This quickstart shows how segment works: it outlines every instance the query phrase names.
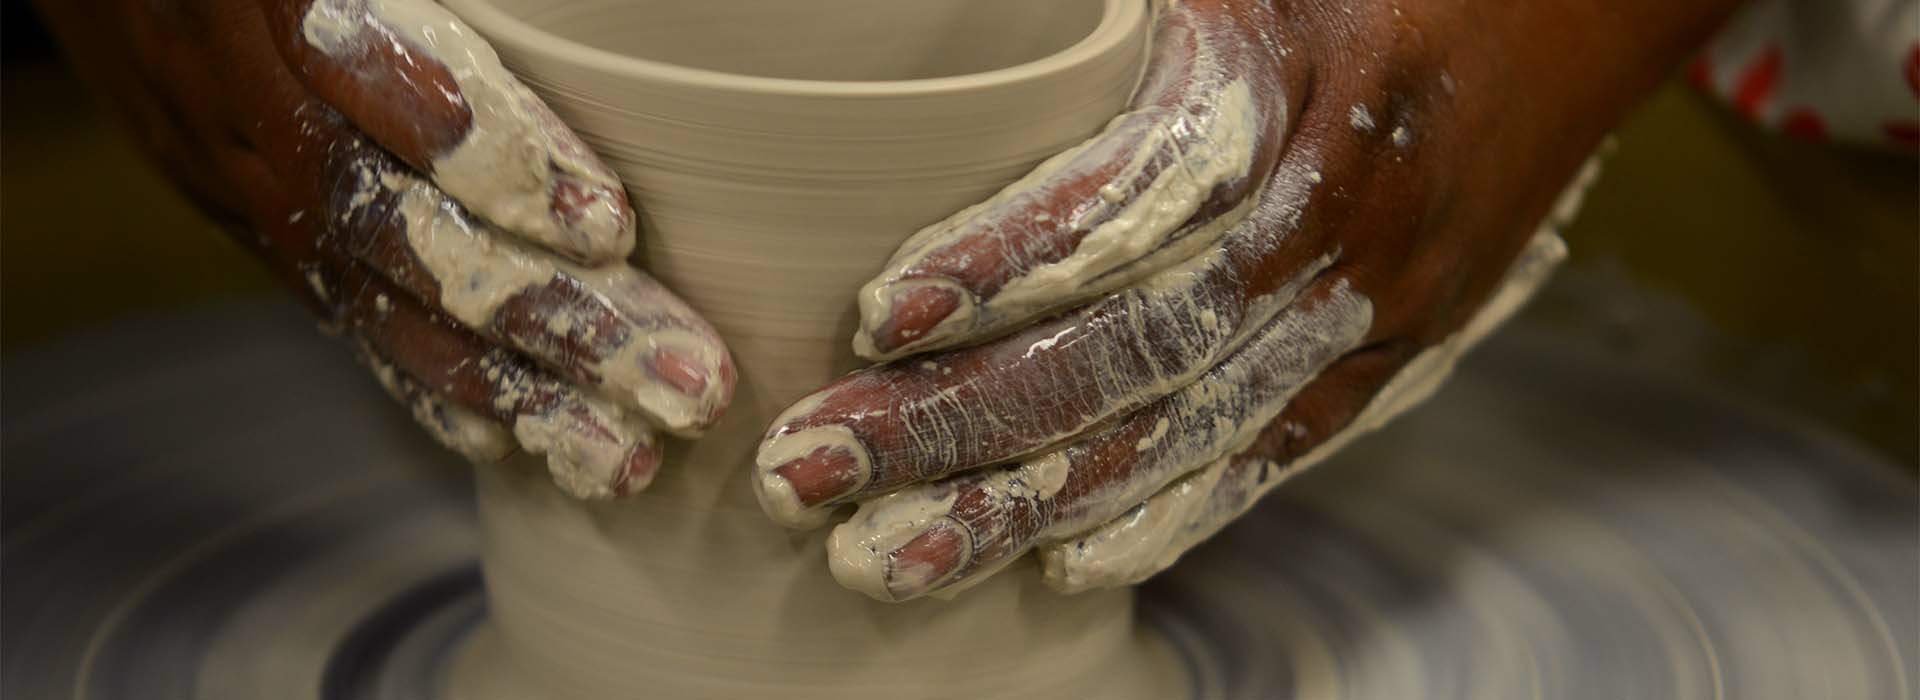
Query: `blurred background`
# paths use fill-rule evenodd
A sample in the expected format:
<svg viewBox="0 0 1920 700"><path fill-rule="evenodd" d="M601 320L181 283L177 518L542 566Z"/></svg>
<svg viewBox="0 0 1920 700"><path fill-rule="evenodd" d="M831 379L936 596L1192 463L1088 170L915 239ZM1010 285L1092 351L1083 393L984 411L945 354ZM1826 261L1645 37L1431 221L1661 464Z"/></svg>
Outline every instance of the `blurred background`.
<svg viewBox="0 0 1920 700"><path fill-rule="evenodd" d="M1528 314L1529 321L1576 333L1619 354L1685 371L1741 396L1838 428L1912 467L1920 457L1920 204L1920 169L1912 157L1799 142L1755 130L1675 79L1622 124L1602 177L1568 236L1573 260ZM151 169L118 124L68 73L24 2L5 0L0 128L0 356L79 328L126 315L276 294L268 276Z"/></svg>
<svg viewBox="0 0 1920 700"><path fill-rule="evenodd" d="M1274 494L1261 508L1143 592L1143 619L1184 620L1215 667L1282 679L1344 669L1352 697L1460 696L1646 698L1745 697L1907 697L1919 652L1914 479L1920 444L1920 159L1798 141L1759 131L1675 77L1618 128L1597 184L1567 236L1574 257L1501 338L1487 344L1433 403ZM4 547L0 696L259 698L313 696L315 677L330 697L397 697L441 678L441 661L485 615L466 465L429 441L338 344L323 341L265 272L152 169L118 122L69 73L23 1L0 0L0 378L4 387Z"/></svg>

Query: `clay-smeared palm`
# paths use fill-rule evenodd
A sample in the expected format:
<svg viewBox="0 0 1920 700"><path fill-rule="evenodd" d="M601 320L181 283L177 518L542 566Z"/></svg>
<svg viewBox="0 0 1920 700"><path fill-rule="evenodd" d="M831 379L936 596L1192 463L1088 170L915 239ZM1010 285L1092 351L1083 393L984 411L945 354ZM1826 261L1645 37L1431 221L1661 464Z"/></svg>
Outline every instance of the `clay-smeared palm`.
<svg viewBox="0 0 1920 700"><path fill-rule="evenodd" d="M1038 548L1049 584L1067 591L1135 582L1162 569L1323 451L1403 411L1433 389L1457 357L1529 295L1564 251L1543 219L1610 122L1658 72L1643 66L1604 91L1579 92L1551 70L1493 60L1503 49L1429 43L1465 26L1523 36L1492 3L1418 9L1381 1L1339 4L1218 0L1172 0L1158 14L1154 53L1131 109L1093 140L1046 163L990 200L915 234L861 294L857 350L883 364L848 375L794 405L772 425L758 455L756 485L768 515L792 527L819 527L843 504L860 507L830 538L828 558L841 582L881 600L902 600L963 586ZM1589 21L1580 11L1555 8L1526 21ZM1511 90L1566 98L1509 104L1500 100Z"/></svg>
<svg viewBox="0 0 1920 700"><path fill-rule="evenodd" d="M618 180L551 111L505 71L486 42L430 0L226 0L185 6L121 1L89 12L70 2L42 5L81 69L129 111L146 143L185 186L355 345L379 378L438 439L475 459L498 460L518 449L544 454L558 484L580 497L616 497L645 487L659 463L658 430L690 436L715 420L728 401L735 376L718 335L679 299L624 261L634 245L634 213Z"/></svg>

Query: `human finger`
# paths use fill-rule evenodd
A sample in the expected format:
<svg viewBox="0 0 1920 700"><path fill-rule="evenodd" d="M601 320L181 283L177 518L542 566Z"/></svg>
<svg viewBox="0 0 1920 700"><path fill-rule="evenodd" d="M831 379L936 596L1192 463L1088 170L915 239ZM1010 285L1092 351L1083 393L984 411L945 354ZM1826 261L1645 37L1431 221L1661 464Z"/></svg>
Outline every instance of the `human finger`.
<svg viewBox="0 0 1920 700"><path fill-rule="evenodd" d="M1276 50L1267 43L1250 39L1247 27L1260 20L1233 15L1218 2L1178 2L1164 8L1157 21L1152 59L1130 108L1096 137L1052 159L986 201L915 233L859 295L862 322L855 339L855 351L871 359L885 359L990 337L1026 321L1115 289L1206 250L1253 205L1253 197L1279 155L1287 107Z"/></svg>
<svg viewBox="0 0 1920 700"><path fill-rule="evenodd" d="M431 300L461 322L499 344L517 349L557 374L643 411L662 428L681 435L694 435L718 417L730 399L735 376L730 357L718 335L697 313L656 281L622 261L595 267L576 265L497 233L496 228L474 219L435 186L349 134L341 134L328 197L334 210L333 244L376 269L419 299Z"/></svg>
<svg viewBox="0 0 1920 700"><path fill-rule="evenodd" d="M1064 441L1110 418L1143 406L1189 383L1218 364L1295 299L1302 287L1333 263L1333 256L1318 252L1311 237L1296 236L1306 183L1290 180L1269 185L1254 213L1233 229L1211 255L1105 297L1085 307L985 344L902 360L853 372L802 400L776 419L756 458L756 488L768 515L791 527L818 527L834 506L968 469L1006 460Z"/></svg>
<svg viewBox="0 0 1920 700"><path fill-rule="evenodd" d="M419 425L444 446L477 463L497 462L511 456L518 448L509 428L494 419L468 409L430 390L363 346L359 354L391 397L408 408Z"/></svg>
<svg viewBox="0 0 1920 700"><path fill-rule="evenodd" d="M1394 353L1375 349L1360 351L1336 361L1296 394L1279 416L1248 447L1186 475L1115 518L1073 538L1041 546L1037 551L1046 584L1062 593L1071 593L1138 583L1172 565L1182 554L1219 531L1271 490L1367 430L1373 423L1355 420L1406 359Z"/></svg>
<svg viewBox="0 0 1920 700"><path fill-rule="evenodd" d="M1068 593L1137 583L1172 565L1180 556L1236 519L1270 490L1427 399L1446 380L1458 358L1510 318L1538 289L1566 255L1565 245L1549 225L1533 237L1508 270L1492 296L1463 327L1438 345L1421 350L1402 366L1384 346L1342 358L1301 391L1277 419L1247 449L1178 480L1126 513L1081 536L1039 548L1044 580L1053 588Z"/></svg>
<svg viewBox="0 0 1920 700"><path fill-rule="evenodd" d="M1005 468L978 471L905 489L865 503L850 521L836 528L829 542L829 560L842 584L883 600L904 600L986 576L1039 543L1064 538L1110 520L1182 475L1226 455L1250 441L1284 407L1288 398L1329 362L1358 343L1370 325L1371 304L1341 278L1324 279L1220 366L1194 383L1070 445Z"/></svg>
<svg viewBox="0 0 1920 700"><path fill-rule="evenodd" d="M336 287L342 294L342 327L362 344L366 353L412 384L471 413L507 426L522 450L545 455L554 480L565 491L579 498L609 498L637 492L651 481L662 455L650 425L606 399L588 394L512 352L494 346L451 319L424 306L365 266L347 265Z"/></svg>
<svg viewBox="0 0 1920 700"><path fill-rule="evenodd" d="M635 217L617 177L537 97L506 70L489 44L450 12L431 0L263 0L277 49L303 84L379 143L487 222L580 263L601 264L624 259L633 249Z"/></svg>

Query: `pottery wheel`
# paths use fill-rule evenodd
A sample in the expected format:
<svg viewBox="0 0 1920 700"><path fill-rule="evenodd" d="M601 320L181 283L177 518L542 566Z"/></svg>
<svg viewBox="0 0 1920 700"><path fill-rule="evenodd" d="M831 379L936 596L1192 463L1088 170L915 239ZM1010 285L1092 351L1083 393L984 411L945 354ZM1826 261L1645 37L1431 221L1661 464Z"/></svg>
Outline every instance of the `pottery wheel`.
<svg viewBox="0 0 1920 700"><path fill-rule="evenodd" d="M1433 402L1277 493L1251 515L1146 588L1141 616L1168 638L1190 666L1199 698L1913 698L1919 678L1920 551L1914 481L1904 472L1839 440L1604 361L1565 341L1521 332L1495 338ZM1 695L10 698L440 698L448 662L484 617L465 468L425 440L339 347L321 338L294 308L259 303L123 323L8 358L4 411Z"/></svg>

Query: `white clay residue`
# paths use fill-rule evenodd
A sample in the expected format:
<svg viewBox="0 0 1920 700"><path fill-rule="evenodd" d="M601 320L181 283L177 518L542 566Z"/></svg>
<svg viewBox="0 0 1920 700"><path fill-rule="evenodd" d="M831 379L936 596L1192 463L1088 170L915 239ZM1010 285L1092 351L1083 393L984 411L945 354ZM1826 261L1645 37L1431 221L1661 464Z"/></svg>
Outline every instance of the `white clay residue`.
<svg viewBox="0 0 1920 700"><path fill-rule="evenodd" d="M1156 420L1148 438L1135 445L1142 456L1134 478L1109 487L1115 491L1094 499L1084 512L1076 512L1072 518L1057 519L1050 530L1062 535L1095 526L1147 497L1186 471L1242 449L1284 408L1287 400L1326 364L1355 345L1371 325L1371 304L1341 282L1322 300L1308 308L1289 308L1220 366L1155 405L1162 417ZM1163 431L1160 420L1169 423Z"/></svg>
<svg viewBox="0 0 1920 700"><path fill-rule="evenodd" d="M1223 461L1180 478L1153 496L1149 504L1137 506L1079 539L1088 546L1042 546L1036 553L1041 563L1044 579L1051 588L1068 593L1127 585L1136 582L1132 568L1090 565L1082 560L1091 555L1114 551L1167 551L1173 549L1172 539L1181 532L1180 526L1192 520L1208 502L1222 473Z"/></svg>
<svg viewBox="0 0 1920 700"><path fill-rule="evenodd" d="M1058 494L1031 487L1039 474L1058 469L1066 480L1076 448L1062 448L980 477L911 487L862 505L855 521L836 530L833 545L857 548L829 554L840 567L885 564L859 552L881 540L896 547L918 533L897 534L891 528L870 533L874 524L933 523L937 503L950 503L956 487L977 491L986 498L988 515L970 519L964 528L969 547L1010 548L1009 560L1035 546L1101 526L1193 470L1245 448L1280 413L1289 399L1327 364L1356 345L1372 324L1372 305L1340 279L1314 304L1290 307L1256 333L1224 363L1152 405L1154 420L1145 437L1133 443L1136 460L1125 477L1111 481L1095 492L1078 494L1070 503L1053 499ZM919 595L927 590L965 585L991 573L994 567L983 567L944 581L896 580L889 590L894 596ZM1130 434L1128 426L1141 419L1138 414L1117 426L1087 437L1089 444ZM1038 519L1042 525L1032 534L1015 534L1009 524L1020 519ZM862 572L860 577L885 579L884 573Z"/></svg>
<svg viewBox="0 0 1920 700"><path fill-rule="evenodd" d="M725 352L710 339L689 330L660 305L646 303L659 287L623 262L590 268L575 265L480 227L461 215L442 192L411 174L388 172L378 177L378 185L399 194L398 209L405 223L407 241L416 258L440 285L440 305L466 326L485 330L507 300L563 277L578 281L639 325L624 343L598 346L610 349L604 356L574 358L600 378L601 388L623 403L639 408L665 429L680 435L698 435L699 425L721 399L719 382L709 382L702 396L692 397L664 384L646 368L650 360L660 349L669 349L716 373ZM590 328L588 321L570 316L579 309L565 309L548 319L549 328Z"/></svg>
<svg viewBox="0 0 1920 700"><path fill-rule="evenodd" d="M1255 145L1268 114L1244 79L1226 84L1204 118L1185 126L1204 134L1179 151L1175 132L1154 128L1126 158L1127 165L1100 191L1100 205L1125 207L1086 234L1067 258L1037 267L1011 280L989 299L977 300L947 281L935 279L898 279L890 272L866 283L859 296L863 323L854 340L856 353L874 359L901 356L948 339L958 333L981 333L1002 328L1041 311L1081 300L1150 274L1166 264L1202 253L1248 213L1255 197L1204 225L1169 240L1220 184L1250 176ZM986 212L1012 206L1030 190L1104 142L1098 137L1052 158L993 197L916 233L887 266L887 270L904 270L933 250L952 232ZM883 354L873 344L871 332L887 320L894 295L917 286L942 286L954 289L963 299L961 307L942 320L922 339ZM1150 183L1128 201L1122 187L1158 162L1162 165ZM1081 217L1105 213L1098 207L1082 212Z"/></svg>
<svg viewBox="0 0 1920 700"><path fill-rule="evenodd" d="M428 184L410 175L387 173L381 177L381 185L399 194L398 210L406 223L407 240L417 259L441 285L440 305L465 325L475 328L489 328L497 312L508 300L529 290L550 283L561 271L558 261L506 239L483 232L452 210L452 203Z"/></svg>
<svg viewBox="0 0 1920 700"><path fill-rule="evenodd" d="M497 424L478 414L443 400L414 385L391 365L370 352L363 352L362 356L383 388L394 398L407 406L415 418L439 443L473 461L482 463L498 461L512 454L516 447L511 436Z"/></svg>
<svg viewBox="0 0 1920 700"><path fill-rule="evenodd" d="M995 375L972 377L922 397L910 396L891 407L897 425L911 438L914 464L901 467L873 460L896 458L897 450L875 456L850 432L837 426L794 429L783 427L808 413L826 397L816 393L781 416L760 451L758 494L770 515L784 524L806 526L823 522L832 503L810 509L800 506L791 488L771 469L823 446L845 450L858 460L863 486L875 472L910 472L931 477L981 465L1001 455L980 455L978 435L989 430L1004 445L1012 439L1012 451L1044 448L1183 388L1217 365L1292 303L1301 289L1334 262L1337 251L1308 261L1284 284L1246 300L1241 269L1269 254L1299 226L1301 208L1311 188L1284 176L1261 194L1255 207L1219 245L1064 317L1064 323L1018 343L1027 361L1044 352L1057 371L1024 379L1018 390L998 390ZM1031 397L1058 393L1081 395L1071 419L1035 416ZM1155 446L1166 431L1137 441L1137 452ZM921 370L952 371L939 360L921 360ZM957 393L967 390L964 407Z"/></svg>
<svg viewBox="0 0 1920 700"><path fill-rule="evenodd" d="M862 504L851 519L835 527L827 543L829 567L834 578L844 586L878 600L893 602L896 598L888 580L924 584L932 582L933 573L909 570L893 571L890 554L945 518L958 493L951 488L938 491L920 489L893 493ZM965 528L955 528L964 534Z"/></svg>
<svg viewBox="0 0 1920 700"><path fill-rule="evenodd" d="M330 292L318 270L310 269L304 272L303 276L310 289L322 303L330 303L332 300Z"/></svg>
<svg viewBox="0 0 1920 700"><path fill-rule="evenodd" d="M1011 497L1038 500L1051 499L1064 484L1072 467L1065 454L1056 451L1022 463L1011 469L1005 470L989 478L988 489L997 488Z"/></svg>
<svg viewBox="0 0 1920 700"><path fill-rule="evenodd" d="M1375 126L1375 122L1369 108L1363 104L1354 104L1349 111L1349 123L1352 128L1359 131L1371 131Z"/></svg>
<svg viewBox="0 0 1920 700"><path fill-rule="evenodd" d="M331 56L345 57L353 53L356 43L384 40L376 24L423 54L439 61L450 72L473 119L461 144L432 161L432 177L437 184L484 219L539 243L597 261L623 258L635 242L632 222L613 201L595 201L579 210L573 223L562 221L554 211L557 187L564 181L588 190L619 193L621 184L580 144L570 138L556 138L551 116L541 102L502 66L494 50L447 10L428 0L384 0L376 3L351 0L315 0L302 20L302 34L308 43Z"/></svg>
<svg viewBox="0 0 1920 700"><path fill-rule="evenodd" d="M636 449L650 448L655 439L648 424L603 398L578 392L566 392L553 397L545 410L529 411L523 408L524 403L552 390L536 387L536 379L504 359L491 355L481 358L481 369L495 385L494 407L499 413L512 415L511 430L522 449L534 454L544 454L555 483L573 497L584 499L605 499L645 487L645 483L632 483L627 472L629 462Z"/></svg>
<svg viewBox="0 0 1920 700"><path fill-rule="evenodd" d="M618 494L612 486L622 483L627 463L636 445L651 445L653 438L644 425L616 418L621 414L610 406L602 405L593 413L604 420L586 421L565 410L519 415L514 422L511 431L522 447L530 453L546 455L549 469L557 486L574 497L591 500L612 498ZM608 439L581 439L584 435L611 428L613 435ZM624 489L641 489L646 484L626 483Z"/></svg>
<svg viewBox="0 0 1920 700"><path fill-rule="evenodd" d="M943 474L979 464L971 444L973 431L991 430L1036 449L1059 441L1178 390L1218 364L1291 303L1302 287L1333 262L1329 255L1312 260L1285 284L1248 302L1239 298L1229 255L1254 255L1267 248L1264 242L1240 238L1227 246L1163 271L1141 284L1101 300L1075 316L1114 318L1116 323L1073 322L1024 346L1023 358L1050 352L1055 362L1069 357L1071 370L1025 380L1042 383L1013 392L975 386L975 382L993 382L993 377L973 378L922 398L901 401L890 410L915 444L916 473ZM821 448L843 450L857 461L858 483L864 486L876 468L885 471L889 465L874 465L872 454L849 429L837 424L793 429L784 426L811 413L827 396L817 392L785 411L761 445L756 472L757 495L771 517L792 527L813 527L823 522L834 504L803 508L791 486L772 469ZM1024 419L1034 408L1018 396L1092 390L1078 402L1085 413L1069 424ZM1263 225L1292 226L1294 221L1283 213L1290 198L1277 195L1256 213ZM1170 425L1139 443L1143 451L1163 436ZM952 370L933 361L922 361L921 371ZM954 395L963 387L972 391L963 409ZM1154 348L1151 362L1142 365L1141 348Z"/></svg>
<svg viewBox="0 0 1920 700"><path fill-rule="evenodd" d="M1135 449L1138 452L1143 452L1151 448L1156 444L1158 440L1165 436L1170 424L1166 418L1161 418L1157 422L1153 431L1150 435L1144 437L1137 441Z"/></svg>
<svg viewBox="0 0 1920 700"><path fill-rule="evenodd" d="M959 492L949 484L902 490L862 504L852 519L836 527L828 541L828 557L834 575L842 584L880 600L893 601L924 594L948 598L994 574L1012 562L1013 556L949 582L936 580L944 574L904 565L888 555L946 518ZM1001 504L1016 500L1034 504L1052 498L1066 482L1071 467L1064 453L1056 452L989 474L974 486ZM944 525L966 540L958 545L962 563L971 558L973 550L972 530L950 520Z"/></svg>
<svg viewBox="0 0 1920 700"><path fill-rule="evenodd" d="M1255 155L1254 146L1264 109L1256 105L1249 84L1237 79L1220 94L1215 116L1204 125L1212 130L1192 148L1180 154L1177 161L1164 169L1120 214L1089 232L1067 258L1036 269L1008 283L984 305L1001 315L1021 315L1083 294L1082 285L1152 254L1182 259L1214 243L1245 214L1221 216L1204 229L1186 234L1177 244L1164 248L1166 237L1194 214L1216 185L1248 175ZM1174 136L1167 134L1143 143L1131 164L1115 180L1127 182L1154 154L1172 146Z"/></svg>
<svg viewBox="0 0 1920 700"><path fill-rule="evenodd" d="M1575 218L1583 196L1600 174L1600 157L1589 158L1560 196L1547 219L1507 272L1496 292L1463 329L1411 359L1368 403L1348 426L1287 466L1265 461L1250 469L1230 471L1231 458L1221 458L1148 499L1127 514L1078 537L1042 548L1040 554L1046 582L1059 591L1074 592L1137 583L1169 567L1184 553L1220 530L1286 479L1331 456L1353 440L1375 430L1430 397L1445 382L1459 358L1507 320L1539 289L1566 255L1566 248L1557 231Z"/></svg>
<svg viewBox="0 0 1920 700"><path fill-rule="evenodd" d="M773 421L775 429L762 440L756 458L753 481L756 497L766 514L777 523L794 529L813 529L825 524L833 511L834 504L810 507L803 504L790 483L774 471L788 462L806 456L818 448L843 449L853 456L859 477L855 484L863 484L871 475L871 463L869 453L848 428L838 425L818 426L790 433L779 427L816 409L825 397L817 394L798 402Z"/></svg>

